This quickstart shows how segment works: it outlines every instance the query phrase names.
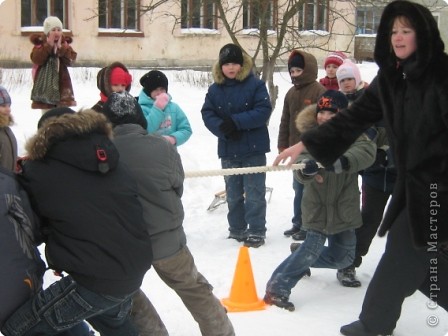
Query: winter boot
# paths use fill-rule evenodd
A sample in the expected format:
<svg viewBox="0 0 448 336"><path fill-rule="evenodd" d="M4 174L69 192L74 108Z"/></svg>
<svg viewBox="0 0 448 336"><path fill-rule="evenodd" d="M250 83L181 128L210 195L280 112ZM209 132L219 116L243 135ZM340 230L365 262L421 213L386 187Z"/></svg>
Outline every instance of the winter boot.
<svg viewBox="0 0 448 336"><path fill-rule="evenodd" d="M265 241L264 237L256 236L249 235L246 239L244 243L244 246L250 247L257 248L263 245L264 245Z"/></svg>
<svg viewBox="0 0 448 336"><path fill-rule="evenodd" d="M306 236L306 231L302 230L299 230L301 231L295 233L291 235L292 239L296 240L297 241L301 241L305 240Z"/></svg>
<svg viewBox="0 0 448 336"><path fill-rule="evenodd" d="M365 325L359 320L354 322L350 324L343 326L340 328L340 332L342 335L349 336L392 336L392 333L379 334L374 332L369 331Z"/></svg>
<svg viewBox="0 0 448 336"><path fill-rule="evenodd" d="M266 293L263 300L266 304L273 305L277 306L277 307L285 309L291 312L295 310L295 307L293 303L288 301L288 297L279 296L273 295L275 294Z"/></svg>
<svg viewBox="0 0 448 336"><path fill-rule="evenodd" d="M342 285L342 286L347 287L359 287L361 286L361 282L359 280L356 276L356 272L355 268L352 264L351 266L341 269L337 271L337 278Z"/></svg>
<svg viewBox="0 0 448 336"><path fill-rule="evenodd" d="M284 236L289 237L296 233L300 232L301 229L295 226L292 226L292 228L288 230L284 231Z"/></svg>
<svg viewBox="0 0 448 336"><path fill-rule="evenodd" d="M234 239L239 242L242 242L246 240L247 236L245 233L241 234L232 232L230 232L228 238L229 239Z"/></svg>

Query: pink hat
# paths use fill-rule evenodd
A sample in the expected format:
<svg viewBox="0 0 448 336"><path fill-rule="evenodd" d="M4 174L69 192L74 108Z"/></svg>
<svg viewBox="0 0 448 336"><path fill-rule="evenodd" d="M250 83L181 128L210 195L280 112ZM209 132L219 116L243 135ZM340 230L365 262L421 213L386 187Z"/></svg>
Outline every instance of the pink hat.
<svg viewBox="0 0 448 336"><path fill-rule="evenodd" d="M354 63L349 59L345 59L343 63L339 67L336 72L336 76L339 84L343 79L352 78L354 78L356 83L356 87L358 87L361 83L361 78L360 71L356 64Z"/></svg>
<svg viewBox="0 0 448 336"><path fill-rule="evenodd" d="M338 66L339 67L347 57L343 52L339 51L336 51L329 53L324 62L324 68L326 68L328 64L334 64Z"/></svg>

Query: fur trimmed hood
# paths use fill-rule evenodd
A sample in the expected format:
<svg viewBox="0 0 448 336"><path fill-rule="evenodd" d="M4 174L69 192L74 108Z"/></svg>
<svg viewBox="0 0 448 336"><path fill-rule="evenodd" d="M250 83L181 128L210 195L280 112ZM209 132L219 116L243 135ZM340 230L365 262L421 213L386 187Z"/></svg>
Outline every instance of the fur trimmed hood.
<svg viewBox="0 0 448 336"><path fill-rule="evenodd" d="M36 46L43 45L47 40L47 36L43 33L35 33L30 35L30 39L29 37L31 43ZM73 42L73 38L69 36L62 35L63 40L62 41L62 42L66 42L69 44L71 44Z"/></svg>
<svg viewBox="0 0 448 336"><path fill-rule="evenodd" d="M63 142L71 138L80 138L95 134L104 136L108 139L112 139L112 127L105 116L92 110L84 110L77 113L63 115L56 118L49 118L37 132L34 136L27 141L25 148L28 154L27 158L30 160L40 160L45 158L49 152L55 145ZM67 153L68 156L73 153Z"/></svg>
<svg viewBox="0 0 448 336"><path fill-rule="evenodd" d="M5 127L7 127L13 125L14 121L12 116L10 114L9 116L3 115L0 114L0 128Z"/></svg>
<svg viewBox="0 0 448 336"><path fill-rule="evenodd" d="M301 134L309 130L317 127L316 109L317 105L315 104L311 104L313 105L309 105L302 110L297 116L295 123L296 123L296 127Z"/></svg>
<svg viewBox="0 0 448 336"><path fill-rule="evenodd" d="M112 71L116 68L120 68L127 73L129 73L129 71L127 67L122 63L117 61L118 62L114 62L108 66L103 68L98 72L97 77L97 86L101 93L105 95L107 98L113 92L112 89L110 79L111 81L111 75ZM130 92L131 87L131 83L124 89L128 92Z"/></svg>
<svg viewBox="0 0 448 336"><path fill-rule="evenodd" d="M243 51L243 65L240 71L235 79L240 82L245 80L249 75L253 73L253 62L250 56L246 54ZM226 78L222 72L221 67L219 63L219 61L217 61L214 65L212 69L212 73L214 80L217 84L222 84L224 83Z"/></svg>

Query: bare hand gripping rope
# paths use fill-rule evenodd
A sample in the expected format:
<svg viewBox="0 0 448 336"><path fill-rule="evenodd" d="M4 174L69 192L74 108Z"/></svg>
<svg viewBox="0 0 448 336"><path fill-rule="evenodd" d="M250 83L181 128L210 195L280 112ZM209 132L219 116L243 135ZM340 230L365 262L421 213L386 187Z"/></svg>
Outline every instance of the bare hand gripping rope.
<svg viewBox="0 0 448 336"><path fill-rule="evenodd" d="M293 164L291 165L265 166L239 168L222 169L201 171L194 171L186 172L185 175L186 178L204 177L219 176L238 175L245 174L264 173L262 172L278 171L297 170L305 167L305 164Z"/></svg>

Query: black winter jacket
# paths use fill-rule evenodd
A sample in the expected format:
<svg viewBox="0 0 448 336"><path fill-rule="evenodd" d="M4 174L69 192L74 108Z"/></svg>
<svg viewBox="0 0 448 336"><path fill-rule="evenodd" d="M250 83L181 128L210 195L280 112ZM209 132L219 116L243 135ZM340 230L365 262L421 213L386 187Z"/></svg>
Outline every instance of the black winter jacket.
<svg viewBox="0 0 448 336"><path fill-rule="evenodd" d="M76 282L94 292L113 295L123 295L131 293L140 287L142 280L152 261L152 251L150 239L145 229L141 205L138 199L137 186L128 169L119 160L119 154L109 137L111 133L111 127L104 115L89 110L82 112L65 115L48 120L29 141L26 146L29 156L23 165L21 180L30 197L35 211L41 218L46 244L46 257L50 267L70 274Z"/></svg>
<svg viewBox="0 0 448 336"><path fill-rule="evenodd" d="M407 215L415 246L422 248L430 248L436 244L448 242L448 74L448 55L444 53L444 46L434 18L420 5L405 1L396 1L389 4L383 13L378 32L374 56L379 68L378 74L362 96L347 109L320 127L303 135L302 139L309 152L320 162L325 165L330 165L348 148L361 133L384 117L385 125L394 157L398 176L391 201L379 231L383 236L403 209ZM395 16L404 14L409 17L415 26L418 48L414 55L403 62L398 62L390 48L390 28Z"/></svg>

